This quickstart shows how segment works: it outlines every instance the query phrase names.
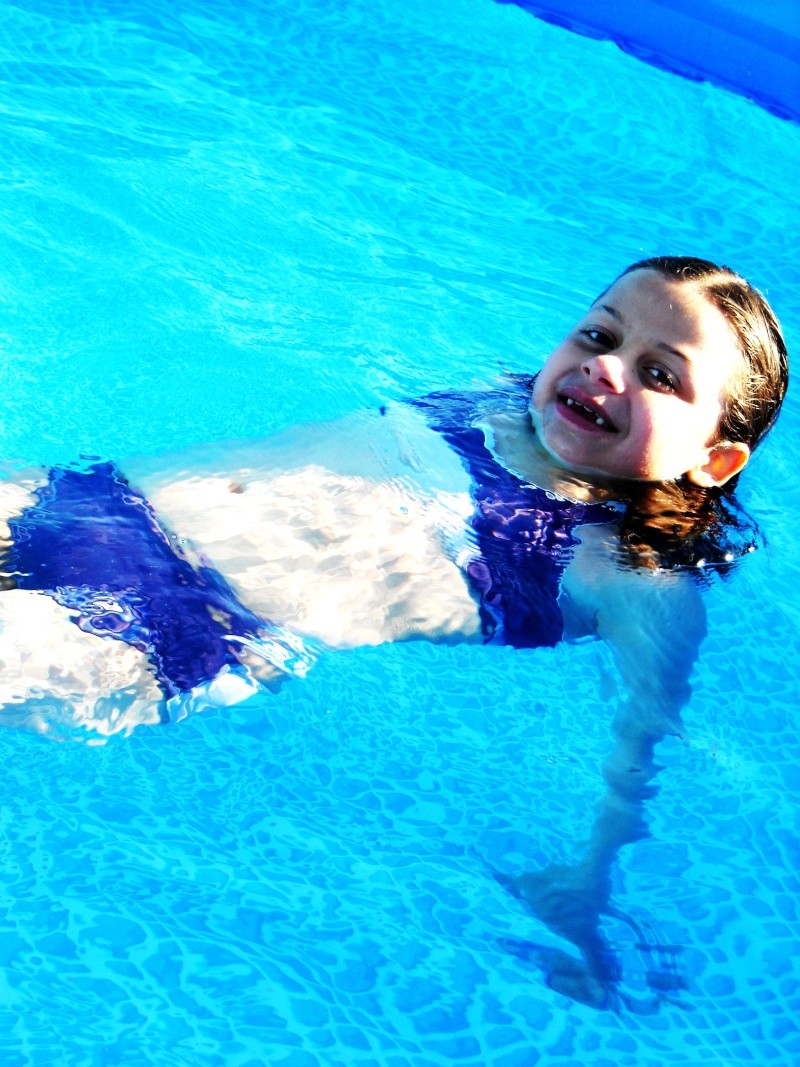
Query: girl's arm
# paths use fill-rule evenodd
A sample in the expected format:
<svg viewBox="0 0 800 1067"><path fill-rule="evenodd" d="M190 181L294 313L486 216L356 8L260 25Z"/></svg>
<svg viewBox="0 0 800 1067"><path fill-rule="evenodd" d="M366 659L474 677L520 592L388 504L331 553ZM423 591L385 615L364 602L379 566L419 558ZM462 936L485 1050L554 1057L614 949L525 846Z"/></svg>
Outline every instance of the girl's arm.
<svg viewBox="0 0 800 1067"><path fill-rule="evenodd" d="M657 991L649 1002L635 1004L618 990L619 970L600 932L601 915L614 913L611 897L611 873L621 848L647 836L644 802L656 792L652 781L658 769L654 761L654 749L665 736L682 734L681 710L691 697L689 678L706 631L704 607L696 586L687 576L651 570L623 570L605 542L602 529L583 528L582 543L564 579L564 598L570 606L566 616L579 622L578 634L587 633L591 624L610 649L624 685L624 695L612 722L614 742L602 768L605 787L582 858L572 866L555 866L502 880L532 911L580 949L584 961L577 971L575 960L547 960L550 984L571 996L598 1006L615 1006L621 997L634 1010L654 1010L666 990Z"/></svg>
<svg viewBox="0 0 800 1067"><path fill-rule="evenodd" d="M613 721L614 745L602 768L607 790L603 798L587 856L600 868L612 861L619 847L647 834L644 822L644 801L655 792L650 783L657 771L654 761L654 747L667 735L680 736L683 730L680 712L691 696L689 679L706 631L705 609L696 585L685 575L669 575L656 571L617 571L609 576L597 606L598 633L610 649L624 685L624 697Z"/></svg>

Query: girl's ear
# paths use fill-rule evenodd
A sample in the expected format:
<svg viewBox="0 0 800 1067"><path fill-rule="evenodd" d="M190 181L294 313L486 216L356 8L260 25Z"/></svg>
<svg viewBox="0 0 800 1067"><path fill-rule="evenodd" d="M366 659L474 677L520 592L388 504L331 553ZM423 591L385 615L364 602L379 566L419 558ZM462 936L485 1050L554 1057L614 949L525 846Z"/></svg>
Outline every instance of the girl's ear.
<svg viewBox="0 0 800 1067"><path fill-rule="evenodd" d="M722 486L742 470L750 458L750 449L748 445L738 442L721 442L710 447L705 462L699 464L687 472L686 476L693 484L706 488Z"/></svg>

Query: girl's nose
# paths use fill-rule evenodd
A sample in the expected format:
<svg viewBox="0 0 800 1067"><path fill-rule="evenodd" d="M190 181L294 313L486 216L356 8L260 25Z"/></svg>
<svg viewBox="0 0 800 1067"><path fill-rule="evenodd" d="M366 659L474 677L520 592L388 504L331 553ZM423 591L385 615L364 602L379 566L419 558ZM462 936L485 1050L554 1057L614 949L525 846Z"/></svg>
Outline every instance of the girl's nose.
<svg viewBox="0 0 800 1067"><path fill-rule="evenodd" d="M622 360L616 355L612 353L595 354L586 359L582 366L583 371L593 383L602 385L616 393L622 392L624 385L624 370Z"/></svg>

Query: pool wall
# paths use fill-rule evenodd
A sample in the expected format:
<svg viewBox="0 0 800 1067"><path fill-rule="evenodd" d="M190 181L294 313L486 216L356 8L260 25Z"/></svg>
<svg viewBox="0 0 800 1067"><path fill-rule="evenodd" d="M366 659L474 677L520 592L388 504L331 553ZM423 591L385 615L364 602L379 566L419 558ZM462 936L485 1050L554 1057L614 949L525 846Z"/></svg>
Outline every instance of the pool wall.
<svg viewBox="0 0 800 1067"><path fill-rule="evenodd" d="M743 95L784 118L800 121L800 6L793 0L777 0L759 6L742 0L727 0L723 4L707 0L621 0L600 4L577 0L497 0L501 3L514 3L542 19L591 37L613 40L623 50L664 69L697 80L706 80Z"/></svg>

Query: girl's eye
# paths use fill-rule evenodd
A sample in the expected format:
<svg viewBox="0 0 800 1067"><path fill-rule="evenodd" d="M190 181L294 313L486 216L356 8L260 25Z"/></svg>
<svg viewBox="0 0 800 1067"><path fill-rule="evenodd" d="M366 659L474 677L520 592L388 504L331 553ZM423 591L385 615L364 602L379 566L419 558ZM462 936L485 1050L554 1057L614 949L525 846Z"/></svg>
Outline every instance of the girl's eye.
<svg viewBox="0 0 800 1067"><path fill-rule="evenodd" d="M606 331L599 328L589 327L580 331L583 337L594 345L610 349L615 347L615 339Z"/></svg>
<svg viewBox="0 0 800 1067"><path fill-rule="evenodd" d="M647 366L644 372L650 383L660 389L672 392L676 391L678 387L678 382L669 372L658 366Z"/></svg>

